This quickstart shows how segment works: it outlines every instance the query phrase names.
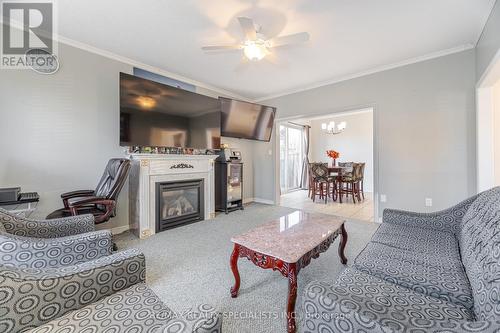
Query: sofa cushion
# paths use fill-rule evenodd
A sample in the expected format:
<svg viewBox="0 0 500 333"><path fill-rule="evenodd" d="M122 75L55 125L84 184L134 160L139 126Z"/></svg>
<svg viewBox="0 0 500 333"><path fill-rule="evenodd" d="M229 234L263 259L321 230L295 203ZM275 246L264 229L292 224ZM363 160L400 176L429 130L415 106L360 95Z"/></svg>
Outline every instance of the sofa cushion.
<svg viewBox="0 0 500 333"><path fill-rule="evenodd" d="M471 284L474 301L474 311L478 320L493 320L500 317L500 187L497 187L482 193L472 204L462 220L461 229L459 233L460 250L465 269Z"/></svg>
<svg viewBox="0 0 500 333"><path fill-rule="evenodd" d="M33 333L68 332L76 333L99 332L155 332L159 333L196 332L202 333L209 332L214 333L221 332L221 319L219 314L214 312L210 306L203 305L194 311L186 311L178 314L169 309L145 284L141 283L128 288L78 310L70 312L63 316L31 331Z"/></svg>
<svg viewBox="0 0 500 333"><path fill-rule="evenodd" d="M416 292L409 289L383 280L351 268L344 270L334 284L321 282L313 282L306 286L301 301L304 314L302 325L304 332L424 332L438 331L441 327L444 331L451 331L465 322L473 319L473 315L470 310L460 305L451 303Z"/></svg>
<svg viewBox="0 0 500 333"><path fill-rule="evenodd" d="M459 256L459 248L458 241L455 236L451 233L411 226L394 224L384 222L380 226L372 238L372 242L376 242L399 249L404 250L427 254L437 254L449 256L450 255L455 257Z"/></svg>
<svg viewBox="0 0 500 333"><path fill-rule="evenodd" d="M121 332L126 330L133 331L134 326L138 328L137 332L150 332L160 327L166 322L170 315L171 310L166 306L160 300L146 285L141 283L118 292L80 309L68 313L52 321L33 330L32 333L66 332L80 332L86 330L94 332L100 332L107 329L111 332Z"/></svg>
<svg viewBox="0 0 500 333"><path fill-rule="evenodd" d="M439 253L424 253L402 249L375 242L371 242L357 257L354 264L355 268L367 273L426 295L442 299L449 302L462 305L472 311L473 302L471 289L457 250L456 252L451 251L447 254Z"/></svg>

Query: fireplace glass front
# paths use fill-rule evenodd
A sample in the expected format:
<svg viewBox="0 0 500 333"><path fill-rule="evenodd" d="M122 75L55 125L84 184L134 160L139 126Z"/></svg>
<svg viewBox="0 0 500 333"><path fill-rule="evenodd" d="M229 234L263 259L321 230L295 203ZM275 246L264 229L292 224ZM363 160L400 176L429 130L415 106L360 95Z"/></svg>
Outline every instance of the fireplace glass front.
<svg viewBox="0 0 500 333"><path fill-rule="evenodd" d="M200 221L204 219L204 200L203 196L204 190L204 182L202 178L197 180L181 181L162 183L157 183L157 218L156 231L159 232L180 225Z"/></svg>

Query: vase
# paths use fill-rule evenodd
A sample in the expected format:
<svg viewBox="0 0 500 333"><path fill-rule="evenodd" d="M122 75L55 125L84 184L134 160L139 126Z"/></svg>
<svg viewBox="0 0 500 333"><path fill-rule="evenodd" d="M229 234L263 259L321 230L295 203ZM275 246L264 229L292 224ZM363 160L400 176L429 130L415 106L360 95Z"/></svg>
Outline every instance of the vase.
<svg viewBox="0 0 500 333"><path fill-rule="evenodd" d="M332 159L331 166L334 167L336 166L336 159Z"/></svg>

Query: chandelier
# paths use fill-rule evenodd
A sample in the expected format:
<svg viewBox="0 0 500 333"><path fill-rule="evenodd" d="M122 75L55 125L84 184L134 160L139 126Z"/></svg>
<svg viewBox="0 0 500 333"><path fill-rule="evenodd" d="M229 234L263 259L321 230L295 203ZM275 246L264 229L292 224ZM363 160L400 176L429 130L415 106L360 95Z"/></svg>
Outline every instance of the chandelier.
<svg viewBox="0 0 500 333"><path fill-rule="evenodd" d="M346 128L347 127L347 123L344 121L337 124L333 121L331 121L327 124L328 123L322 123L321 126L322 131L328 134L330 134L334 135L342 133Z"/></svg>

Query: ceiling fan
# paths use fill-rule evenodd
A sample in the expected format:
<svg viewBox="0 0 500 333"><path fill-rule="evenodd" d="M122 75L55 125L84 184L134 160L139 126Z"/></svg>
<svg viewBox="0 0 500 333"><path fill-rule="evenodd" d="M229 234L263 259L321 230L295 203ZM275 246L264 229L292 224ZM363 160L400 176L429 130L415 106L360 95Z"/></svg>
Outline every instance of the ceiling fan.
<svg viewBox="0 0 500 333"><path fill-rule="evenodd" d="M244 55L250 60L257 61L262 59L270 53L270 49L277 47L305 42L309 40L309 34L306 32L302 32L288 35L280 36L269 39L261 33L261 28L255 25L251 18L243 17L238 17L238 20L245 35L245 40L238 44L229 45L207 46L202 47L202 50L209 52L218 51L243 50Z"/></svg>

